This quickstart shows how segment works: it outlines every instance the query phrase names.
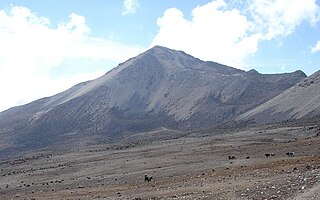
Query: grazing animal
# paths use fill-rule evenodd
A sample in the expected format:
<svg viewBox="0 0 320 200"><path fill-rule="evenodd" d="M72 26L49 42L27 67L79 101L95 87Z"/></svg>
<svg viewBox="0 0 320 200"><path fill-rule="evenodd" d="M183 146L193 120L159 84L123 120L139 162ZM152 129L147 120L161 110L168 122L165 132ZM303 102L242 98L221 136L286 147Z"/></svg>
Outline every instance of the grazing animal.
<svg viewBox="0 0 320 200"><path fill-rule="evenodd" d="M150 180L149 179L148 175L144 175L144 180L146 181Z"/></svg>
<svg viewBox="0 0 320 200"><path fill-rule="evenodd" d="M152 176L148 177L150 176L146 175L145 174L144 179L145 181L150 182L152 180Z"/></svg>
<svg viewBox="0 0 320 200"><path fill-rule="evenodd" d="M237 158L236 157L235 155L230 155L228 156L229 160L233 160Z"/></svg>
<svg viewBox="0 0 320 200"><path fill-rule="evenodd" d="M290 157L294 157L295 155L295 153L293 152L287 152L286 155Z"/></svg>
<svg viewBox="0 0 320 200"><path fill-rule="evenodd" d="M267 153L265 155L268 159L268 157L272 157L276 155L273 153Z"/></svg>

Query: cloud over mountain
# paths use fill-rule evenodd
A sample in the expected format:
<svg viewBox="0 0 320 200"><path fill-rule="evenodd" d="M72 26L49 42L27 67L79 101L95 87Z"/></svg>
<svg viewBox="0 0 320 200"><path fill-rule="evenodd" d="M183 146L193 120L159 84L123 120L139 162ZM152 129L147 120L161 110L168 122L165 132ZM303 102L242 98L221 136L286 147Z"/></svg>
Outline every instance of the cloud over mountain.
<svg viewBox="0 0 320 200"><path fill-rule="evenodd" d="M133 47L113 42L106 39L90 36L91 31L84 17L74 13L70 14L69 19L54 25L50 19L40 16L29 9L21 6L13 6L8 11L0 9L0 86L1 96L7 98L1 98L0 103L0 110L19 104L25 103L34 99L54 94L75 84L81 81L95 78L104 73L104 70L92 71L89 73L81 73L80 69L84 64L88 67L97 62L105 63L111 60L118 62L123 60L140 52L140 48ZM70 64L77 65L78 73L69 75L55 77L53 72L62 68L67 69Z"/></svg>
<svg viewBox="0 0 320 200"><path fill-rule="evenodd" d="M296 0L289 0L279 1L269 0L265 1L259 0L253 0L240 3L236 5L223 0L216 0L202 6L199 6L193 9L191 19L186 18L182 11L176 8L167 9L162 16L158 19L157 24L159 27L159 33L154 37L153 45L160 45L183 50L205 60L214 60L226 64L238 67L243 67L248 56L257 52L262 41L270 40L281 37L285 37L293 33L298 26L305 22L313 24L319 21L320 12L319 7L314 0L308 0L304 1Z"/></svg>

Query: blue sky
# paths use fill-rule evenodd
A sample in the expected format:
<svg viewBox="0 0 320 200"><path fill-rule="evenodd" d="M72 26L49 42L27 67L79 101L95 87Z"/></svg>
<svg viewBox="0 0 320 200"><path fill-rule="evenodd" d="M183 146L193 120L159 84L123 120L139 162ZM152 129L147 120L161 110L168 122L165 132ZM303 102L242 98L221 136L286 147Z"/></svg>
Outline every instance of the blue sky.
<svg viewBox="0 0 320 200"><path fill-rule="evenodd" d="M42 97L49 96L62 91L79 82L95 78L102 75L120 63L146 50L155 45L160 45L175 49L182 50L203 60L211 60L245 70L253 68L262 73L277 73L290 72L300 69L309 75L320 69L320 0L250 0L246 1L232 0L195 0L191 1L173 0L120 0L116 1L104 0L59 0L51 1L29 0L1 0L0 5L0 111L10 107L23 104Z"/></svg>

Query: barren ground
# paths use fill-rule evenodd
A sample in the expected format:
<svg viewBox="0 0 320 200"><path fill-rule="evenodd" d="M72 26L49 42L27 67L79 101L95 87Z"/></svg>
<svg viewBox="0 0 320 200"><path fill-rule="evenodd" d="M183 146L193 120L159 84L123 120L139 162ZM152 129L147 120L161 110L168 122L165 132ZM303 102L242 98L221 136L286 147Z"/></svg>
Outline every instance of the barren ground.
<svg viewBox="0 0 320 200"><path fill-rule="evenodd" d="M142 144L111 145L97 145L59 151L44 150L26 156L5 161L0 163L0 199L142 199L298 199L320 199L320 137L316 135L319 131L318 126L302 127L276 127L267 126L236 131L222 135L217 135L202 137L184 136L179 138ZM154 177L152 181L144 182L144 174ZM286 152L295 152L295 157L286 156ZM237 159L229 160L228 155L234 155ZM267 158L265 153L275 154Z"/></svg>

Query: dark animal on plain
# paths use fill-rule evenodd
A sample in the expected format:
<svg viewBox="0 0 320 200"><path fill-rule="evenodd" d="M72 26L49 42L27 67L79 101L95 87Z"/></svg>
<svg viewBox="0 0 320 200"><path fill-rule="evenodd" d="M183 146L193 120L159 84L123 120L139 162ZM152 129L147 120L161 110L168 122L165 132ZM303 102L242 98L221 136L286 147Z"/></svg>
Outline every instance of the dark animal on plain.
<svg viewBox="0 0 320 200"><path fill-rule="evenodd" d="M149 179L148 175L144 175L144 180L146 181L150 180Z"/></svg>
<svg viewBox="0 0 320 200"><path fill-rule="evenodd" d="M287 152L286 155L290 157L294 157L295 155L295 153L293 152Z"/></svg>
<svg viewBox="0 0 320 200"><path fill-rule="evenodd" d="M265 155L268 159L268 157L272 157L276 155L273 153L267 153Z"/></svg>
<svg viewBox="0 0 320 200"><path fill-rule="evenodd" d="M145 181L150 182L152 180L152 176L148 177L150 176L146 175L145 174L144 179Z"/></svg>
<svg viewBox="0 0 320 200"><path fill-rule="evenodd" d="M237 158L236 157L235 155L230 155L228 156L229 160L233 160Z"/></svg>

